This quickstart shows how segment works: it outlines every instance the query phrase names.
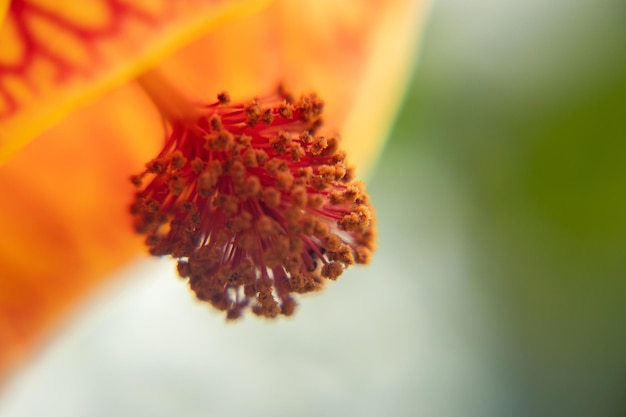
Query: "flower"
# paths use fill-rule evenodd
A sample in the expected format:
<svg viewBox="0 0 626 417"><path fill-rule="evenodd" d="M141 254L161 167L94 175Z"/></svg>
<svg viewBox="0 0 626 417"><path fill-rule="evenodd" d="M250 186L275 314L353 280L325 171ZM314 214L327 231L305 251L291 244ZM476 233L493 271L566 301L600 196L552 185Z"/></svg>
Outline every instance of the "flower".
<svg viewBox="0 0 626 417"><path fill-rule="evenodd" d="M375 239L372 211L362 183L353 181L353 170L345 165L346 153L339 150L338 139L315 134L321 124L323 102L314 95L303 96L297 102L281 88L276 93L244 103L231 104L228 93L221 93L215 103L190 108L188 114L181 114L178 106L171 115L167 101L161 107L171 127L162 151L132 181L139 189L131 209L137 231L146 235L151 254L158 256L171 255L178 259L178 274L187 279L197 297L228 313L227 318L237 318L250 303L255 314L271 318L279 314L292 315L296 303L291 294L315 291L323 285L323 278L337 279L346 267L356 263L368 263ZM176 93L164 91L163 82L145 81L148 92L156 84L159 88L156 101Z"/></svg>
<svg viewBox="0 0 626 417"><path fill-rule="evenodd" d="M133 188L126 179L157 152L162 131L159 114L140 87L131 80L155 65L185 95L201 101L224 89L241 98L256 96L281 81L295 91L317 91L326 101L326 126L342 132L342 146L350 151L350 160L362 167L370 165L379 150L409 74L413 48L425 4L419 0L298 1L185 1L146 0L138 3L116 0L68 2L13 0L9 8L0 7L0 16L7 11L0 30L0 141L0 185L5 197L0 208L0 317L0 377L43 340L80 299L113 270L141 253L142 241L132 233L127 205ZM24 24L16 24L17 13L30 13ZM58 17L46 21L47 11ZM166 9L176 3L177 10Z"/></svg>

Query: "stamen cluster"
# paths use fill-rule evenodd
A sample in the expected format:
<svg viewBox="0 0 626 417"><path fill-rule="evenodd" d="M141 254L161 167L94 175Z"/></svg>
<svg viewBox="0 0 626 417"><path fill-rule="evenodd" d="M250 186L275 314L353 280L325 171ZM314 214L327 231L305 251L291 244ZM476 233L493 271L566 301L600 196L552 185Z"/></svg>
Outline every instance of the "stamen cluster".
<svg viewBox="0 0 626 417"><path fill-rule="evenodd" d="M256 314L267 317L292 314L296 305L292 293L308 293L322 288L325 278L335 281L350 264L368 264L375 239L373 213L363 184L353 180L353 169L345 165L345 152L338 150L338 139L317 134L321 121L323 102L314 95L307 95L296 101L280 89L276 94L245 103L231 104L227 93L219 94L217 102L200 107L200 116L191 121L170 121L164 149L132 181L138 189L131 210L137 232L147 236L146 242L152 256L170 255L178 259L178 271L199 298L226 312L229 319L238 318L247 306Z"/></svg>

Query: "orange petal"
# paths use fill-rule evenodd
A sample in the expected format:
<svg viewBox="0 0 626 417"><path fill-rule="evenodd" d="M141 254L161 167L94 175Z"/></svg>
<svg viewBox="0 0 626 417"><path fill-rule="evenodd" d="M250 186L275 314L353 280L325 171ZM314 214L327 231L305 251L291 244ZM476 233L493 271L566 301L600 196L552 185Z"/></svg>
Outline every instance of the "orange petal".
<svg viewBox="0 0 626 417"><path fill-rule="evenodd" d="M5 161L29 140L63 118L75 108L92 100L104 91L133 78L165 56L209 29L231 18L256 11L266 4L269 0L219 0L207 1L193 0L176 2L167 0L94 0L87 2L76 0L60 2L56 0L13 0L0 31L0 163Z"/></svg>
<svg viewBox="0 0 626 417"><path fill-rule="evenodd" d="M282 81L290 91L317 92L325 101L326 127L342 133L343 147L348 149L350 161L359 167L361 175L376 159L399 106L416 58L418 31L422 28L428 2L424 0L333 0L299 1L279 0L259 14L224 25L166 60L160 66L167 77L188 94L205 101L220 91L228 90L234 98L246 98L251 95L267 92Z"/></svg>
<svg viewBox="0 0 626 417"><path fill-rule="evenodd" d="M0 24L1 26L4 21L5 16L8 9L9 0L0 0Z"/></svg>
<svg viewBox="0 0 626 417"><path fill-rule="evenodd" d="M113 270L137 255L143 246L140 238L133 235L128 209L133 190L127 176L142 166L159 145L158 140L163 134L158 115L142 92L132 84L125 88L113 91L95 104L76 112L68 119L25 147L18 155L0 168L0 188L5 198L0 206L0 351L0 375L32 348L84 293L90 290Z"/></svg>

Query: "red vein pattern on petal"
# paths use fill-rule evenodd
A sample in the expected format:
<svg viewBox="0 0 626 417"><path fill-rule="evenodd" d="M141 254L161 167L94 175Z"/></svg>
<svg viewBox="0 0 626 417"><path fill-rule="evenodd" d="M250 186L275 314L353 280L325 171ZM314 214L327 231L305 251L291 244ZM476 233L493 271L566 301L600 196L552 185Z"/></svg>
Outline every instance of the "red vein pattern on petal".
<svg viewBox="0 0 626 417"><path fill-rule="evenodd" d="M36 95L41 91L41 85L38 85L37 76L44 75L55 84L61 84L76 76L88 77L100 68L106 66L102 46L103 42L123 35L127 21L141 22L147 28L156 26L163 18L162 13L154 10L146 10L115 0L90 3L90 7L82 6L80 14L66 12L72 10L71 5L64 5L64 11L46 4L22 0L17 0L10 4L9 12L1 34L2 38L8 37L12 42L8 42L10 48L0 56L0 96L3 102L0 106L0 117L12 115L18 109L21 95L28 93Z"/></svg>
<svg viewBox="0 0 626 417"><path fill-rule="evenodd" d="M84 2L76 0L61 3L47 0L13 0L10 5L7 16L0 30L0 41L3 47L0 53L0 119L12 116L23 106L33 102L43 95L65 87L75 80L84 81L111 70L121 61L129 61L145 52L151 45L151 41L159 38L161 30L175 24L190 13L197 2L199 8L218 8L225 0L172 2L165 0L144 1L108 0Z"/></svg>

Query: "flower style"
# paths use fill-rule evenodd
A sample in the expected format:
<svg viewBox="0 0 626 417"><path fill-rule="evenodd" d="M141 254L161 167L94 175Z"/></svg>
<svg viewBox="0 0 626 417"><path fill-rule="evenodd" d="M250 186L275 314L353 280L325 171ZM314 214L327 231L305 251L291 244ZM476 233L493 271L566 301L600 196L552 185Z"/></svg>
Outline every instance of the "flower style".
<svg viewBox="0 0 626 417"><path fill-rule="evenodd" d="M225 89L238 98L256 97L281 82L296 92L316 91L325 101L325 127L342 133L342 146L363 175L376 157L396 109L410 70L414 47L426 2L421 0L348 0L338 3L331 0L300 1L278 0L189 0L178 2L163 0L102 0L57 2L53 0L0 0L0 184L4 197L0 209L0 367L0 379L54 330L86 293L103 281L106 276L144 251L143 241L132 232L132 216L126 208L134 190L127 178L158 153L163 132L160 113L135 78L156 66L181 94L199 103ZM323 195L322 209L309 208L309 196L306 209L325 213L359 206L358 202L327 206L333 192L350 188L363 195L360 186L338 179L315 195ZM299 252L301 266L310 267L314 256L321 276L323 267L339 260L331 257L323 239L314 234L311 249L320 253ZM332 222L327 223L358 260L365 253L359 232L342 230ZM246 178L258 177L263 189L276 188L282 201L277 212L283 215L292 203L298 175L288 193L264 181L250 166ZM140 193L157 180L155 172L145 175ZM280 154L273 147L264 150L279 160L291 157L290 153ZM248 257L249 261L270 263L260 251ZM290 302L273 288L286 314ZM280 102L259 100L261 107L276 109ZM274 127L263 122L250 129L257 133ZM180 269L185 273L185 264L193 266L193 257L184 257ZM228 308L235 316L241 297ZM250 220L258 228L260 216ZM157 237L169 227L163 224ZM176 123L170 123L169 138ZM221 104L223 110L236 106Z"/></svg>

